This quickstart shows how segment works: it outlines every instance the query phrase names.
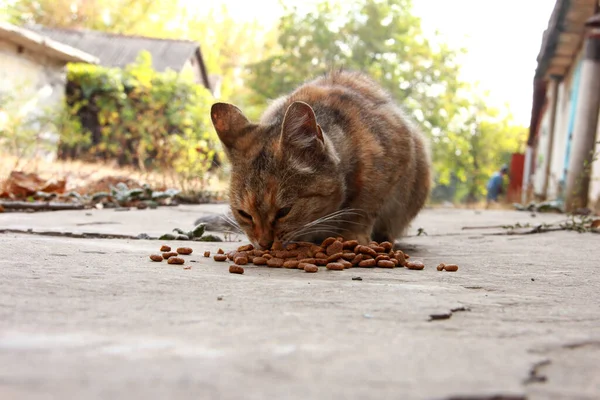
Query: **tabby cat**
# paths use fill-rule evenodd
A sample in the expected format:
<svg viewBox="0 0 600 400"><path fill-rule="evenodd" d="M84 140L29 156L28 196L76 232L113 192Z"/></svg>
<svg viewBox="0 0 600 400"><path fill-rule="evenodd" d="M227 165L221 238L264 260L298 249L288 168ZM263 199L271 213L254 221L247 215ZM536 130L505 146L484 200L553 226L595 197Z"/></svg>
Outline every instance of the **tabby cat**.
<svg viewBox="0 0 600 400"><path fill-rule="evenodd" d="M366 75L356 72L338 71L305 83L290 94L274 101L267 109L258 123L251 123L236 106L224 103L213 104L211 111L212 121L232 166L230 189L230 205L233 216L253 244L269 249L274 240L318 242L329 236L342 236L365 244L371 241L392 241L404 232L410 222L425 204L430 188L430 160L425 138L407 119L388 93Z"/></svg>

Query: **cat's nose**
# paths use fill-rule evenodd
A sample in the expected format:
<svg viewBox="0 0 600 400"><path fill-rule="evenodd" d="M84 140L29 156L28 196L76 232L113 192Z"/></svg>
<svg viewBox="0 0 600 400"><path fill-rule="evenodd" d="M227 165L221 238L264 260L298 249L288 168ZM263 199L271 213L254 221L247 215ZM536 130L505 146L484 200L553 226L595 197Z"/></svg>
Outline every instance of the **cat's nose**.
<svg viewBox="0 0 600 400"><path fill-rule="evenodd" d="M259 245L264 249L270 249L273 243L273 240L267 239L260 239L258 242Z"/></svg>

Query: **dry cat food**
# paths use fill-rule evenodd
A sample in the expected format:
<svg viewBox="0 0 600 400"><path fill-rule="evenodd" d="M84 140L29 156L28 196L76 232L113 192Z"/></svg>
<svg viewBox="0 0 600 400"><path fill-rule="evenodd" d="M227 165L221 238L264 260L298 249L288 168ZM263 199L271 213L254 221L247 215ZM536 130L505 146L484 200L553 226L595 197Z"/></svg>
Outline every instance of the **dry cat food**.
<svg viewBox="0 0 600 400"><path fill-rule="evenodd" d="M164 259L168 259L172 257L175 257L179 254L175 252L166 252L162 254L162 256Z"/></svg>
<svg viewBox="0 0 600 400"><path fill-rule="evenodd" d="M437 270L439 271L443 271L444 270L450 272L454 272L458 270L458 265L454 264L447 264L441 263L437 266Z"/></svg>
<svg viewBox="0 0 600 400"><path fill-rule="evenodd" d="M149 256L152 261L158 262L162 262L164 256L156 254L153 254Z"/></svg>
<svg viewBox="0 0 600 400"><path fill-rule="evenodd" d="M345 240L340 237L329 237L320 244L305 242L292 243L284 246L281 242L275 242L269 250L255 249L251 243L239 247L235 250L227 252L220 248L213 257L214 261L223 262L229 260L234 263L230 266L230 273L244 274L243 265L265 266L272 268L298 269L310 273L318 272L320 266L330 271L341 271L352 268L406 268L412 270L422 270L426 267L422 261L409 261L409 256L400 250L394 250L391 242L371 242L367 245L361 245L355 240ZM166 258L169 264L184 264L184 259L177 256L193 254L193 249L186 247L177 248L177 252L172 252L170 246L162 245L163 255L154 254L150 256L151 260L159 262ZM439 263L437 271L458 271L458 265ZM211 251L204 251L203 255L207 258L211 256ZM191 269L190 266L183 269Z"/></svg>
<svg viewBox="0 0 600 400"><path fill-rule="evenodd" d="M162 245L160 249L161 252L169 252L171 251L171 247L167 245Z"/></svg>
<svg viewBox="0 0 600 400"><path fill-rule="evenodd" d="M241 246L236 250L226 252L220 248L214 259L221 262L232 260L236 266L250 264L275 268L297 269L313 273L318 271L319 267L323 267L331 271L341 271L355 267L366 268L385 268L389 269L405 267L412 270L421 270L426 267L422 261L408 261L409 256L400 250L394 250L392 242L371 242L367 245L361 245L355 240L345 240L340 237L329 237L320 244L305 242L292 243L284 246L281 242L275 242L269 250L255 249L251 243ZM451 263L449 271L455 271L459 268ZM205 251L205 255L210 253Z"/></svg>
<svg viewBox="0 0 600 400"><path fill-rule="evenodd" d="M239 274L243 274L244 272L244 268L240 266L236 265L230 265L229 270L230 273Z"/></svg>
<svg viewBox="0 0 600 400"><path fill-rule="evenodd" d="M217 254L213 257L215 261L219 261L222 262L227 260L227 256L223 254Z"/></svg>
<svg viewBox="0 0 600 400"><path fill-rule="evenodd" d="M318 272L318 268L316 265L312 264L303 264L303 268L300 269L302 269L307 273L314 273Z"/></svg>
<svg viewBox="0 0 600 400"><path fill-rule="evenodd" d="M406 264L406 268L413 270L421 270L425 267L423 263L419 261L413 261L411 262L407 262Z"/></svg>
<svg viewBox="0 0 600 400"><path fill-rule="evenodd" d="M186 247L180 247L182 248L177 248L177 253L181 255L188 255L192 254L193 250L192 248Z"/></svg>

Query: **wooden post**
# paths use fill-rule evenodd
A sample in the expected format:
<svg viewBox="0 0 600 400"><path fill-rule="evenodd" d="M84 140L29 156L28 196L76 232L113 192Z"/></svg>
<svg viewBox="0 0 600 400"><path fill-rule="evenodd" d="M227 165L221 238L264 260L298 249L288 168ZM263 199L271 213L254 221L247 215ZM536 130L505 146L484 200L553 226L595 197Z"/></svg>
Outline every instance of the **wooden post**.
<svg viewBox="0 0 600 400"><path fill-rule="evenodd" d="M590 180L591 166L595 149L595 141L600 105L600 29L594 29L588 33L585 43L584 56L581 72L580 88L578 98L578 106L575 116L571 153L567 176L565 208L567 212L587 206Z"/></svg>

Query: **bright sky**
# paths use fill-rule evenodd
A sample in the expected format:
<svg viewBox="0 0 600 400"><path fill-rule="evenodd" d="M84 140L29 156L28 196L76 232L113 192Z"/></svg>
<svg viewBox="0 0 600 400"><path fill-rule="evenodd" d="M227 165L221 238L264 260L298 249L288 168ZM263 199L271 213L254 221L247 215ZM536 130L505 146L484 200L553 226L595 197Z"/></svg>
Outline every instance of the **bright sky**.
<svg viewBox="0 0 600 400"><path fill-rule="evenodd" d="M465 47L468 52L462 63L464 79L471 82L479 82L481 88L490 91L490 101L495 105L508 104L517 122L527 126L529 122L532 97L532 81L543 32L546 27L556 0L413 0L415 12L422 18L422 25L425 31L431 33L438 30L450 45L456 47ZM274 23L282 12L277 0L216 0L227 5L230 14L241 19L256 19L267 25ZM308 5L316 0L283 0L288 4Z"/></svg>

